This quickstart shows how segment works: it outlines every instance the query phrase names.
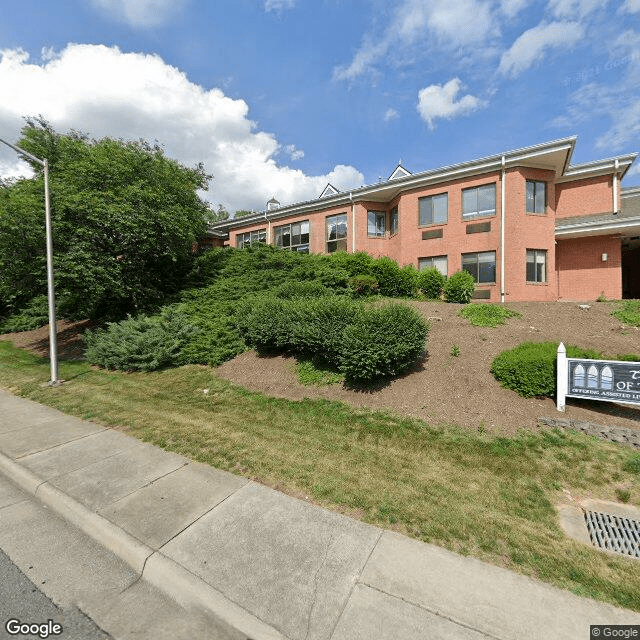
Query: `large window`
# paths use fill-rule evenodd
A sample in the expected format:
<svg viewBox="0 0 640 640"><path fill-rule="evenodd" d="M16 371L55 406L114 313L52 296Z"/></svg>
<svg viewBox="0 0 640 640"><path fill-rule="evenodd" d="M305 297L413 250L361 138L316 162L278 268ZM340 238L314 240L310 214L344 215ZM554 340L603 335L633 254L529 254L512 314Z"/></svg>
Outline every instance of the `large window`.
<svg viewBox="0 0 640 640"><path fill-rule="evenodd" d="M327 252L343 251L347 251L347 213L326 217L326 233L327 243L326 241Z"/></svg>
<svg viewBox="0 0 640 640"><path fill-rule="evenodd" d="M398 233L399 218L398 213L398 208L397 206L390 209L390 235L392 236Z"/></svg>
<svg viewBox="0 0 640 640"><path fill-rule="evenodd" d="M539 181L526 181L526 213L545 213L546 203L546 183Z"/></svg>
<svg viewBox="0 0 640 640"><path fill-rule="evenodd" d="M368 237L384 237L386 229L386 213L383 211L368 211Z"/></svg>
<svg viewBox="0 0 640 640"><path fill-rule="evenodd" d="M434 267L438 269L442 275L447 276L448 274L448 258L445 254L445 256L436 256L423 258L419 258L418 263L419 270L422 270L426 268Z"/></svg>
<svg viewBox="0 0 640 640"><path fill-rule="evenodd" d="M288 224L274 228L274 235L275 245L285 249L289 249L303 253L309 253L309 220L300 222Z"/></svg>
<svg viewBox="0 0 640 640"><path fill-rule="evenodd" d="M495 215L496 211L496 184L493 184L470 188L462 191L462 205L463 219Z"/></svg>
<svg viewBox="0 0 640 640"><path fill-rule="evenodd" d="M526 281L542 283L547 281L547 250L526 250Z"/></svg>
<svg viewBox="0 0 640 640"><path fill-rule="evenodd" d="M448 194L445 193L437 195L419 198L419 226L424 226L434 224L445 224L448 220Z"/></svg>
<svg viewBox="0 0 640 640"><path fill-rule="evenodd" d="M496 279L496 251L490 251L487 252L462 254L462 268L470 273L474 278L476 282L482 284L491 283L495 283Z"/></svg>
<svg viewBox="0 0 640 640"><path fill-rule="evenodd" d="M236 246L240 249L244 247L266 242L266 229L260 229L260 230L242 233L238 233L236 236Z"/></svg>

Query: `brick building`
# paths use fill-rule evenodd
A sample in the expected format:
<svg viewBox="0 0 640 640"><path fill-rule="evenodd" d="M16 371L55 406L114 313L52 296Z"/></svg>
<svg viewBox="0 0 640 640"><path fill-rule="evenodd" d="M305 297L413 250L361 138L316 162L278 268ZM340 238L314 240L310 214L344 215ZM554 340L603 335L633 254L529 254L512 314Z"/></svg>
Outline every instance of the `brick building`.
<svg viewBox="0 0 640 640"><path fill-rule="evenodd" d="M402 265L435 266L447 276L464 268L473 274L477 283L474 297L498 302L548 300L593 300L602 294L608 298L640 297L640 188L622 190L621 181L638 154L630 154L577 165L570 163L577 137L571 137L416 174L399 165L386 181L342 193L330 183L316 200L281 207L273 198L264 211L240 219L221 222L211 226L211 234L234 248L262 242L301 252L365 251L375 257L386 255Z"/></svg>

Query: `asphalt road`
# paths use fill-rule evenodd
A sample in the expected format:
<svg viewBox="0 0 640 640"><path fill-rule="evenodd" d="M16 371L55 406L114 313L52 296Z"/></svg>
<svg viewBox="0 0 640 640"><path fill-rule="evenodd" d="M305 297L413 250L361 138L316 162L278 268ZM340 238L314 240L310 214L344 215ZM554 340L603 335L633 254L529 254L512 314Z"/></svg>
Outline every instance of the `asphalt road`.
<svg viewBox="0 0 640 640"><path fill-rule="evenodd" d="M49 638L65 640L111 640L110 636L98 628L95 623L76 608L61 610L16 566L4 552L0 549L0 638L11 638L20 640L26 638ZM35 633L31 633L32 629L26 635L12 632L19 631L23 624L39 626ZM56 624L61 626L59 633L54 633ZM14 622L7 625L12 619L20 622Z"/></svg>

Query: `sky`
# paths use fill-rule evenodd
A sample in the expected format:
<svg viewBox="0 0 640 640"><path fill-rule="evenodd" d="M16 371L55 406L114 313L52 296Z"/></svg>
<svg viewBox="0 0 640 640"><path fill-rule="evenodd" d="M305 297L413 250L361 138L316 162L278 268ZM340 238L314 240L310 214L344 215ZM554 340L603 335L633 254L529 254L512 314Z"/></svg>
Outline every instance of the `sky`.
<svg viewBox="0 0 640 640"><path fill-rule="evenodd" d="M26 117L42 115L60 134L74 129L96 138L159 141L167 155L190 167L202 162L213 178L204 197L214 208L263 210L272 196L284 205L317 198L329 182L341 192L387 179L399 163L413 174L577 134L573 164L640 150L640 0L183 0L3 0L0 21L0 137L15 144ZM29 174L26 166L10 148L0 145L0 178ZM625 187L640 185L640 159L622 182Z"/></svg>

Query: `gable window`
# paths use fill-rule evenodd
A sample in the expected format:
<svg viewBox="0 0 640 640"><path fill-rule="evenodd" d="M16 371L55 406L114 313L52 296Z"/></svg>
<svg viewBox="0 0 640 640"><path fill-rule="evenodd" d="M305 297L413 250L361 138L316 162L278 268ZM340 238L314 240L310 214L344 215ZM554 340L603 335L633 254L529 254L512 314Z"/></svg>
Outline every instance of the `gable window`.
<svg viewBox="0 0 640 640"><path fill-rule="evenodd" d="M419 198L419 226L423 226L435 224L446 224L448 220L448 193Z"/></svg>
<svg viewBox="0 0 640 640"><path fill-rule="evenodd" d="M528 249L526 253L526 282L532 282L543 283L547 281L547 250L534 250Z"/></svg>
<svg viewBox="0 0 640 640"><path fill-rule="evenodd" d="M347 247L347 213L330 216L326 217L326 249L329 254L336 251L346 251Z"/></svg>
<svg viewBox="0 0 640 640"><path fill-rule="evenodd" d="M368 237L384 237L386 229L386 213L382 211L368 211Z"/></svg>
<svg viewBox="0 0 640 640"><path fill-rule="evenodd" d="M527 180L526 185L526 213L545 213L546 203L546 183L541 181L533 181Z"/></svg>
<svg viewBox="0 0 640 640"><path fill-rule="evenodd" d="M492 216L496 214L496 183L462 190L462 207L463 219L486 216Z"/></svg>
<svg viewBox="0 0 640 640"><path fill-rule="evenodd" d="M496 251L491 251L487 252L462 254L462 269L468 271L473 276L475 281L480 284L495 283L496 279Z"/></svg>
<svg viewBox="0 0 640 640"><path fill-rule="evenodd" d="M266 243L266 229L260 229L260 230L243 233L236 234L236 247L240 249L244 247L255 245L259 243Z"/></svg>
<svg viewBox="0 0 640 640"><path fill-rule="evenodd" d="M448 274L448 258L445 254L445 256L436 256L423 258L419 258L418 263L418 267L420 271L426 268L436 267L442 275L447 276Z"/></svg>
<svg viewBox="0 0 640 640"><path fill-rule="evenodd" d="M284 249L288 249L303 253L309 253L309 220L280 226L274 228L274 237L275 245Z"/></svg>
<svg viewBox="0 0 640 640"><path fill-rule="evenodd" d="M398 208L397 206L390 209L390 235L392 236L398 233L398 224L399 220L398 213Z"/></svg>

